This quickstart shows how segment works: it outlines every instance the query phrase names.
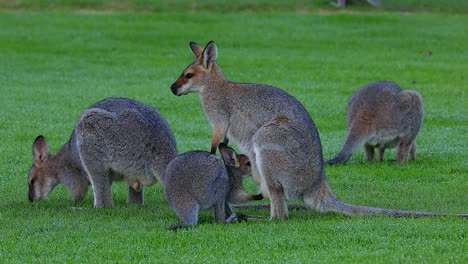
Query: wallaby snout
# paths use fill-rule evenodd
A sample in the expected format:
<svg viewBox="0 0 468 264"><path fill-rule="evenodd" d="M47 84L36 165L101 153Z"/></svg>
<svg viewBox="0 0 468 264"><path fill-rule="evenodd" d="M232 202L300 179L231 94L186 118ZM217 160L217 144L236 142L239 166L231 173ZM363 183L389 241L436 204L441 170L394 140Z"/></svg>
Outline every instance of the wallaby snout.
<svg viewBox="0 0 468 264"><path fill-rule="evenodd" d="M181 96L177 94L177 87L176 83L173 83L171 86L171 90L174 95L179 96Z"/></svg>

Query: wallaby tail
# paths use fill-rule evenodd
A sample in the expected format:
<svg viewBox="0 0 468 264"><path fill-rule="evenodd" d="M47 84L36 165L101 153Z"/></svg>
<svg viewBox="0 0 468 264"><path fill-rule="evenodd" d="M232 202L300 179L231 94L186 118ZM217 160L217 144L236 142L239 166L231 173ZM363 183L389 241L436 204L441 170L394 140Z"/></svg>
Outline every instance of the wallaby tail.
<svg viewBox="0 0 468 264"><path fill-rule="evenodd" d="M442 213L423 212L415 211L408 211L388 209L354 205L346 204L337 199L333 205L326 209L326 211L333 212L341 213L352 216L357 215L365 216L380 215L384 215L397 218L402 217L411 217L415 218L428 217L436 217L451 216L455 216L463 218L468 218L468 214L461 214L453 215Z"/></svg>
<svg viewBox="0 0 468 264"><path fill-rule="evenodd" d="M453 216L464 218L468 218L468 214L463 214L453 215L441 213L410 211L397 210L353 205L344 203L336 197L325 180L325 175L324 180L320 183L310 192L304 196L304 203L308 208L317 210L323 212L331 212L343 214L351 216L361 216L384 215L392 217L412 217L416 218L421 217L430 217Z"/></svg>
<svg viewBox="0 0 468 264"><path fill-rule="evenodd" d="M358 135L353 135L356 133L350 133L347 138L345 143L339 153L333 158L325 161L325 164L332 165L338 164L342 164L346 163L357 150L364 144Z"/></svg>

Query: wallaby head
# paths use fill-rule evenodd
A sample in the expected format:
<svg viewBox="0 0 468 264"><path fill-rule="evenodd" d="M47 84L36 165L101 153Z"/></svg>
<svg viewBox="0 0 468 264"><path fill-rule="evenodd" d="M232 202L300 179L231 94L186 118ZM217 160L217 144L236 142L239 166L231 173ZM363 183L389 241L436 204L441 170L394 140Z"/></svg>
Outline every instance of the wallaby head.
<svg viewBox="0 0 468 264"><path fill-rule="evenodd" d="M239 172L241 176L246 176L251 175L251 165L250 161L247 156L240 154L236 154L236 153L233 149L229 147L224 143L220 143L219 148L221 155L222 158L225 164L229 169L234 170Z"/></svg>
<svg viewBox="0 0 468 264"><path fill-rule="evenodd" d="M198 92L202 91L205 87L207 82L212 82L217 75L222 75L219 68L216 64L216 62L218 51L215 42L210 41L204 49L195 42L190 42L190 48L195 56L196 60L185 69L181 75L171 86L171 91L178 96L185 95L189 93Z"/></svg>
<svg viewBox="0 0 468 264"><path fill-rule="evenodd" d="M29 173L29 200L30 202L47 199L48 195L59 182L57 168L54 159L56 159L55 155L50 154L50 151L46 139L41 135L35 139L32 147L33 157L33 163Z"/></svg>

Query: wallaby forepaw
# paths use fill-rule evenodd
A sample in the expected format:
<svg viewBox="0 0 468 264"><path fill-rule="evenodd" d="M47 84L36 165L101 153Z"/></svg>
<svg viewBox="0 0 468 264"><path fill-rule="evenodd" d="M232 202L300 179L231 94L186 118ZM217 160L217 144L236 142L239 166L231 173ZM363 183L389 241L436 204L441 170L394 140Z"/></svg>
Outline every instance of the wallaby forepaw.
<svg viewBox="0 0 468 264"><path fill-rule="evenodd" d="M253 196L254 200L263 200L264 198L263 194L261 192L260 194L254 195Z"/></svg>

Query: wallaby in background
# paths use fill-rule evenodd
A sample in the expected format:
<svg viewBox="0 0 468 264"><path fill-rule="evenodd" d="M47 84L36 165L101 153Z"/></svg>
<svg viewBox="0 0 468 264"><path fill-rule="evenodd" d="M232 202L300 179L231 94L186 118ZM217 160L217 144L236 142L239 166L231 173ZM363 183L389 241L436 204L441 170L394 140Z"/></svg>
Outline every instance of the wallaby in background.
<svg viewBox="0 0 468 264"><path fill-rule="evenodd" d="M38 136L33 145L33 164L29 174L29 201L44 200L58 183L63 183L69 191L74 202L82 201L86 196L89 182L92 186L94 195L94 207L113 207L111 188L112 181L126 181L129 186L128 203L143 204L143 187L153 185L157 180L161 181L166 168L170 161L177 155L175 139L167 123L158 111L153 108L138 102L128 99L106 99L85 110L78 121L69 141L65 144L57 154L51 154L46 140L43 136Z"/></svg>
<svg viewBox="0 0 468 264"><path fill-rule="evenodd" d="M287 200L302 199L306 206L323 212L337 212L349 215L360 214L366 215L379 214L394 216L430 216L434 214L419 212L408 212L358 206L345 204L337 198L329 187L324 171L322 150L318 132L309 114L296 99L284 91L274 87L260 84L236 83L226 80L216 62L218 52L216 44L211 40L204 49L194 42L190 42L190 47L196 59L183 72L177 81L170 88L175 95L179 96L195 92L199 93L203 109L213 128L213 134L211 148L212 153L216 153L216 147L222 141L226 142L231 139L239 148L240 152L245 153L252 163L252 172L255 183L259 185L264 197L270 197L271 218L288 218Z"/></svg>
<svg viewBox="0 0 468 264"><path fill-rule="evenodd" d="M183 154L177 157L169 163L164 179L164 193L167 200L170 205L175 211L181 220L182 224L173 225L169 230L174 230L184 227L193 226L197 224L199 211L213 208L214 212L215 222L222 223L232 214L229 204L236 204L243 203L254 200L259 200L263 199L262 195L249 195L244 193L243 188L243 178L251 174L251 165L249 159L243 155L237 155L234 150L221 143L219 147L222 159L208 152L202 151L194 151ZM231 221L235 219L230 217Z"/></svg>
<svg viewBox="0 0 468 264"><path fill-rule="evenodd" d="M350 99L348 104L347 119L348 136L346 141L340 152L333 159L326 161L326 164L341 164L347 162L356 151L364 145L366 152L367 160L374 161L374 148L379 149L379 161L383 160L385 149L398 147L396 161L403 163L407 163L409 153L414 161L416 157L416 138L419 132L423 118L423 101L421 96L418 92L411 90L401 90L399 86L392 82L378 82L369 85L357 91Z"/></svg>

